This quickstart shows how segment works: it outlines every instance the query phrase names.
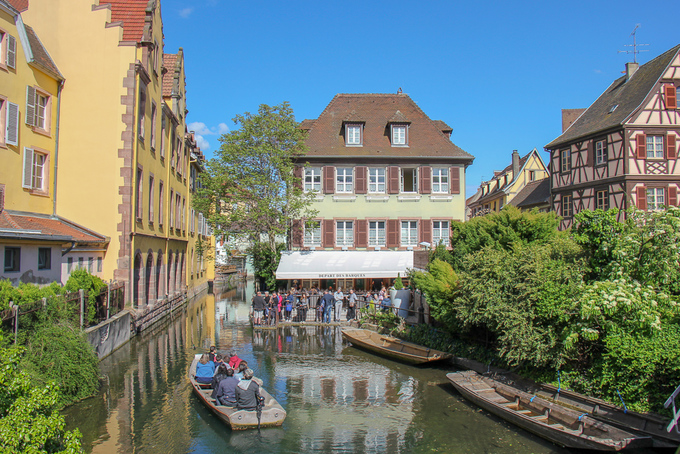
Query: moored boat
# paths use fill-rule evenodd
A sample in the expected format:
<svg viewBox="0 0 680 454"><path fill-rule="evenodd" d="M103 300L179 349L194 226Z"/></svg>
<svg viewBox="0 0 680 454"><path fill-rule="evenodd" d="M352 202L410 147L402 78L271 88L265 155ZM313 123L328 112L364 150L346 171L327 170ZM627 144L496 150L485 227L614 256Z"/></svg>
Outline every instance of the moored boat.
<svg viewBox="0 0 680 454"><path fill-rule="evenodd" d="M234 407L229 407L217 404L215 400L211 398L212 389L205 386L197 382L195 378L196 365L201 356L199 353L192 362L189 372L189 378L194 392L205 406L216 416L225 423L233 430L237 430L254 429L258 428L258 423L257 412L254 410L240 410ZM266 427L281 426L286 417L286 412L283 408L267 391L260 387L260 393L264 400L264 405L262 409L259 423L259 427Z"/></svg>
<svg viewBox="0 0 680 454"><path fill-rule="evenodd" d="M651 447L653 442L650 436L632 433L591 417L584 413L564 407L487 377L482 376L473 371L465 371L447 374L448 378L456 389L467 399L484 409L528 431L559 445L571 448L610 451Z"/></svg>
<svg viewBox="0 0 680 454"><path fill-rule="evenodd" d="M452 355L448 353L432 349L398 339L394 337L381 334L370 330L355 328L343 328L342 331L343 338L355 346L390 358L417 365L451 359Z"/></svg>

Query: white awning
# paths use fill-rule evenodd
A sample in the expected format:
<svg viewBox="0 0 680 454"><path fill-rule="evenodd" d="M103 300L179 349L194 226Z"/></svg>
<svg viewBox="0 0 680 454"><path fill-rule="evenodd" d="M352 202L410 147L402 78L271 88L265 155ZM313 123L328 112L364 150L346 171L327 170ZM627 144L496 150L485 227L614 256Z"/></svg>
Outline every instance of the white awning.
<svg viewBox="0 0 680 454"><path fill-rule="evenodd" d="M276 278L281 280L292 279L318 279L357 278L396 278L398 274L405 278L408 269L413 268L413 251L283 251L276 273Z"/></svg>

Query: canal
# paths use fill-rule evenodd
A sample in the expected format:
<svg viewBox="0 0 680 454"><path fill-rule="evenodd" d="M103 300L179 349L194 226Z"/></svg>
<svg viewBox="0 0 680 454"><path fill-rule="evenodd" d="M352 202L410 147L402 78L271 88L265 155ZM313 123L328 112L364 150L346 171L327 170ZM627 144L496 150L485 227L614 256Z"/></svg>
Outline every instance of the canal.
<svg viewBox="0 0 680 454"><path fill-rule="evenodd" d="M241 287L220 295L206 295L194 301L168 321L141 334L100 363L104 380L99 394L65 410L68 428L78 427L82 433L85 451L89 453L252 453L256 452L279 453L334 452L401 453L566 453L570 452L516 428L466 402L451 386L445 376L450 366L418 368L387 360L344 345L339 328L313 327L291 327L277 330L253 331L248 320L250 289ZM232 432L206 410L192 394L187 373L193 354L206 351L212 343L222 350L235 349L264 382L264 386L287 410L288 415L283 427L254 431Z"/></svg>

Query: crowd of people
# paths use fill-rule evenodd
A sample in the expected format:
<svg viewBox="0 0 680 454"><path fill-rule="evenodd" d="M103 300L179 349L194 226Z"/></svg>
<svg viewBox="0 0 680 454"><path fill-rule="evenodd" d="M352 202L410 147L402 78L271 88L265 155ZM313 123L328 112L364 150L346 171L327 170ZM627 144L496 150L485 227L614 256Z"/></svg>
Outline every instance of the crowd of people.
<svg viewBox="0 0 680 454"><path fill-rule="evenodd" d="M209 385L213 389L211 396L217 405L232 407L245 410L256 410L258 403L262 402L259 384L253 379L254 375L253 370L249 368L246 361L238 357L236 353L232 352L227 355L223 355L217 352L215 346L211 346L209 352L202 355L196 366L195 379L199 384Z"/></svg>
<svg viewBox="0 0 680 454"><path fill-rule="evenodd" d="M311 321L319 323L339 322L342 318L342 310L346 307L346 320L349 321L357 319L360 303L372 309L379 308L384 311L390 310L393 306L387 288L383 287L380 291L370 292L360 295L356 293L354 289L350 289L348 293L343 293L340 287L335 292L330 288L323 290L315 288L308 291L307 289L282 291L269 293L259 291L252 297L252 316L254 325L274 325L279 321L298 322ZM309 321L308 316L309 311L313 311L313 320L310 313Z"/></svg>

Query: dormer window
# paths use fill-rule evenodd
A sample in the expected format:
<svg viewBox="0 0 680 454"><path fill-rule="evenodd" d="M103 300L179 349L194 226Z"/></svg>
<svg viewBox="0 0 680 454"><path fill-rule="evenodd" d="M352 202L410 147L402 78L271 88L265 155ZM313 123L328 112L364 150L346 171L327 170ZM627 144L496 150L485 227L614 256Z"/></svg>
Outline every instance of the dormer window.
<svg viewBox="0 0 680 454"><path fill-rule="evenodd" d="M392 146L407 146L407 125L391 124L392 135L391 133L392 141L391 139Z"/></svg>
<svg viewBox="0 0 680 454"><path fill-rule="evenodd" d="M346 146L362 146L362 129L363 129L361 124L346 124L345 129L346 127Z"/></svg>

